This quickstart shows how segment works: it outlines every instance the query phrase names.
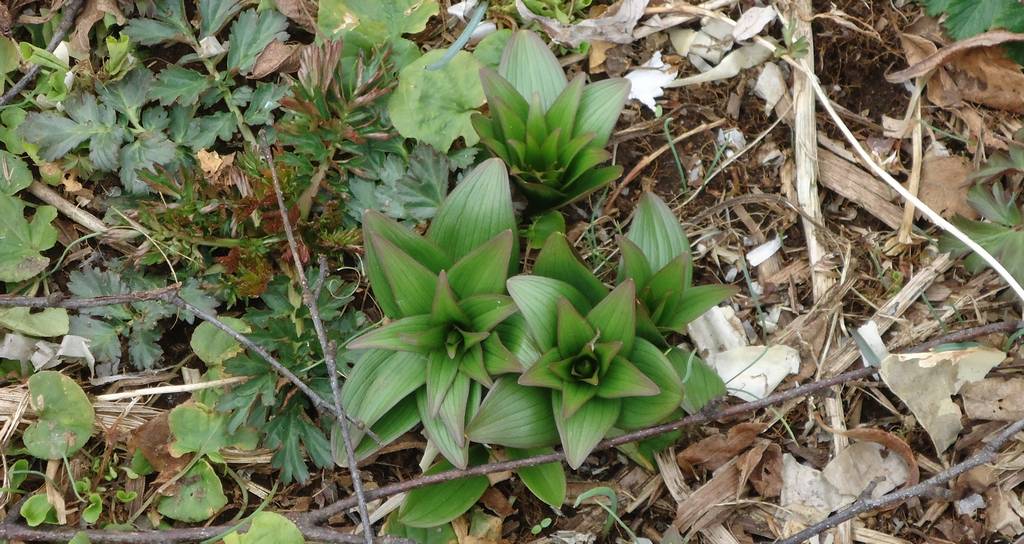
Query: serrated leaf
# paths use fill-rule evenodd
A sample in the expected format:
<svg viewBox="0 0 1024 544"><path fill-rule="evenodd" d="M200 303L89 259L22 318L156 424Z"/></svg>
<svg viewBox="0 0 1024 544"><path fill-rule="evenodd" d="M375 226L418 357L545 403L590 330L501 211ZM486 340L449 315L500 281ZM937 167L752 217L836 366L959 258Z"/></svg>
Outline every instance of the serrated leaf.
<svg viewBox="0 0 1024 544"><path fill-rule="evenodd" d="M961 40L984 32L995 26L999 26L1003 20L1013 17L1015 11L1024 10L1016 0L944 0L939 2L933 0L927 2L929 13L936 14L945 11L948 15L945 21L945 25L951 37L957 40Z"/></svg>
<svg viewBox="0 0 1024 544"><path fill-rule="evenodd" d="M15 155L5 150L0 150L0 194L11 196L32 184L32 175L24 161Z"/></svg>
<svg viewBox="0 0 1024 544"><path fill-rule="evenodd" d="M247 108L244 113L245 122L251 125L267 124L271 123L271 112L279 107L279 101L287 94L289 90L287 86L261 82L258 83Z"/></svg>
<svg viewBox="0 0 1024 544"><path fill-rule="evenodd" d="M123 79L108 85L97 84L97 93L104 104L125 115L132 121L139 122L142 107L149 99L148 94L154 78L151 72L143 67L138 67L127 74Z"/></svg>
<svg viewBox="0 0 1024 544"><path fill-rule="evenodd" d="M401 523L413 527L432 527L446 523L461 515L476 503L490 485L486 476L473 476L418 488L410 491L398 512L398 518ZM483 464L487 459L487 452L482 448L477 447L472 449L470 459L472 465ZM425 475L435 474L452 469L452 465L446 461L441 461L426 471ZM444 496L444 500L437 499Z"/></svg>
<svg viewBox="0 0 1024 544"><path fill-rule="evenodd" d="M436 0L379 0L368 2L361 0L325 0L319 3L318 26L328 37L337 38L343 33L354 30L375 45L401 38L403 34L413 34L423 31L429 18L438 13L438 4Z"/></svg>
<svg viewBox="0 0 1024 544"><path fill-rule="evenodd" d="M146 14L154 18L132 18L127 25L126 30L132 40L143 45L154 45L159 43L171 41L188 42L192 37L192 31L185 14L184 6L181 0L156 0L150 4L151 12Z"/></svg>
<svg viewBox="0 0 1024 544"><path fill-rule="evenodd" d="M259 54L274 40L284 41L288 39L286 17L277 11L268 9L258 13L255 9L250 9L241 13L232 26L229 37L230 45L228 49L227 62L228 68L242 74L250 73Z"/></svg>
<svg viewBox="0 0 1024 544"><path fill-rule="evenodd" d="M166 106L176 103L186 106L191 106L197 102L199 95L211 87L212 83L209 76L180 66L172 65L161 71L149 92L149 98L159 101L161 105Z"/></svg>
<svg viewBox="0 0 1024 544"><path fill-rule="evenodd" d="M239 12L242 6L238 0L200 0L199 4L200 30L200 39L214 35L222 29L232 17Z"/></svg>
<svg viewBox="0 0 1024 544"><path fill-rule="evenodd" d="M119 364L122 354L122 348L120 343L118 330L109 323L96 318L82 315L70 317L69 333L89 339L89 349L97 361Z"/></svg>
<svg viewBox="0 0 1024 544"><path fill-rule="evenodd" d="M517 469L516 473L531 492L542 501L555 508L560 508L565 500L566 496L567 485L565 472L561 464L557 462L552 462L525 468ZM509 448L505 451L511 461L544 454L553 453L553 448L539 448L525 449Z"/></svg>
<svg viewBox="0 0 1024 544"><path fill-rule="evenodd" d="M195 523L204 521L212 516L227 504L227 498L224 494L222 483L207 460L199 460L181 479L182 484L174 495L161 498L158 504L158 511L166 517L179 521Z"/></svg>
<svg viewBox="0 0 1024 544"><path fill-rule="evenodd" d="M155 171L154 166L168 164L176 158L176 146L161 133L150 133L143 134L133 142L121 149L120 158L121 163L120 180L128 192L137 194L150 192L148 186L139 177L139 171Z"/></svg>
<svg viewBox="0 0 1024 544"><path fill-rule="evenodd" d="M116 124L116 115L114 109L105 104L98 104L94 95L80 94L69 97L64 103L65 112L72 118L69 118L50 112L39 113L35 112L29 113L19 127L18 132L26 141L39 146L39 154L44 160L53 161L62 158L86 140L90 140L90 158L97 167L105 171L115 171L118 167L118 156L122 143L127 135L125 130Z"/></svg>
<svg viewBox="0 0 1024 544"><path fill-rule="evenodd" d="M15 197L0 193L0 281L13 282L24 281L42 272L49 263L49 259L40 253L54 246L57 240L57 231L51 224L57 215L57 210L50 206L38 206L31 221L26 220L24 213L24 203Z"/></svg>
<svg viewBox="0 0 1024 544"><path fill-rule="evenodd" d="M429 52L402 69L399 75L399 85L389 98L388 109L393 125L403 137L416 139L446 153L457 138L462 137L468 147L476 144L479 139L469 118L485 100L478 75L480 64L470 53L461 50L442 68L435 70L426 69L445 55L445 50L438 49Z"/></svg>

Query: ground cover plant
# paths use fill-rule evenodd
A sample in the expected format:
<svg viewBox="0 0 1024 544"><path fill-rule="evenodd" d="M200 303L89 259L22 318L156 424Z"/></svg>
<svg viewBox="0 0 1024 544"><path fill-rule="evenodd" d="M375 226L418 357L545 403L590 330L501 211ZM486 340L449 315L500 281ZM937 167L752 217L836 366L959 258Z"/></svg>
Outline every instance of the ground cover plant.
<svg viewBox="0 0 1024 544"><path fill-rule="evenodd" d="M0 8L0 541L297 543L306 542L807 542L1002 542L1024 537L1020 462L1024 377L1020 376L1021 172L1020 4L1008 1L841 2L596 0L451 1L431 0L17 0Z"/></svg>

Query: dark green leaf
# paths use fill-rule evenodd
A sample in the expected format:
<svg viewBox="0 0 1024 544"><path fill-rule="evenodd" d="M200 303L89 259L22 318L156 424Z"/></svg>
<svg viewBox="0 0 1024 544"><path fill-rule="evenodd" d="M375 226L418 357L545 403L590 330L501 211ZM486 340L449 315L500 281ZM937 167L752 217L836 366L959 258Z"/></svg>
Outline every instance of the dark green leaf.
<svg viewBox="0 0 1024 544"><path fill-rule="evenodd" d="M211 87L212 83L207 75L175 65L172 65L160 72L149 93L149 98L159 101L161 105L166 106L177 103L187 107L197 102L199 95Z"/></svg>
<svg viewBox="0 0 1024 544"><path fill-rule="evenodd" d="M274 10L265 10L258 13L255 9L250 9L241 13L233 24L229 36L230 44L228 48L227 63L228 68L242 74L249 74L259 54L274 40L285 41L289 37L286 31L288 24L285 16Z"/></svg>
<svg viewBox="0 0 1024 544"><path fill-rule="evenodd" d="M499 294L503 293L508 274L510 260L514 243L514 238L511 230L506 230L470 252L456 262L451 269L449 276L451 285L461 299L478 295Z"/></svg>
<svg viewBox="0 0 1024 544"><path fill-rule="evenodd" d="M636 328L636 307L635 286L631 280L627 280L618 286L587 314L586 319L598 332L602 342L622 342L622 353L628 354L632 350Z"/></svg>
<svg viewBox="0 0 1024 544"><path fill-rule="evenodd" d="M227 498L223 492L223 487L220 480L209 463L205 460L200 460L189 470L181 480L182 484L172 496L164 497L159 500L158 511L163 515L174 520L195 523L207 520L227 504Z"/></svg>
<svg viewBox="0 0 1024 544"><path fill-rule="evenodd" d="M660 391L656 396L626 398L622 400L622 411L616 424L620 428L629 430L659 423L680 406L683 396L680 377L667 358L657 347L643 339L637 338L630 360L641 372L658 385Z"/></svg>
<svg viewBox="0 0 1024 544"><path fill-rule="evenodd" d="M0 193L0 250L0 281L15 282L29 279L43 271L49 263L49 259L40 253L54 246L57 240L57 231L51 224L57 215L56 209L50 206L38 206L31 222L25 219L23 202L15 197Z"/></svg>
<svg viewBox="0 0 1024 544"><path fill-rule="evenodd" d="M214 35L222 29L233 16L239 12L242 6L238 0L200 0L199 5L200 27L200 39Z"/></svg>
<svg viewBox="0 0 1024 544"><path fill-rule="evenodd" d="M576 410L570 418L563 418L563 401L561 392L555 391L552 394L552 406L554 417L568 465L575 470L579 468L593 449L614 425L619 416L622 402L618 400L594 398Z"/></svg>
<svg viewBox="0 0 1024 544"><path fill-rule="evenodd" d="M29 454L41 459L58 460L69 457L85 445L92 433L95 415L93 407L83 390L71 379L55 371L41 371L30 377L28 381L29 401L36 413L37 421L28 427L23 434L23 441Z"/></svg>
<svg viewBox="0 0 1024 544"><path fill-rule="evenodd" d="M557 317L557 308L558 300L565 298L579 310L589 311L590 307L584 296L567 283L545 277L520 275L507 280L507 289L519 308L533 337L542 351L548 350L556 345Z"/></svg>

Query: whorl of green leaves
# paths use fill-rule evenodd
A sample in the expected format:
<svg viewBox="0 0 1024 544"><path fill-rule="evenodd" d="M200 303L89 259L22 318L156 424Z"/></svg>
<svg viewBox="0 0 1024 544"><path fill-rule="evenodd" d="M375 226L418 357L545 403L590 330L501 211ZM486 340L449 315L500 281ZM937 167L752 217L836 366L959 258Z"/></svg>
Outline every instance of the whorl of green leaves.
<svg viewBox="0 0 1024 544"><path fill-rule="evenodd" d="M973 187L968 193L968 201L985 221L975 220L959 216L952 219L953 224L998 259L1018 281L1024 281L1024 261L1021 257L1024 252L1024 234L1021 230L1021 226L1024 222L1016 193L1007 193L1001 182L997 182L989 189L980 184ZM977 272L988 266L984 261L953 236L947 233L942 235L939 240L939 251L948 251L958 255L966 255L965 265L971 272ZM996 160L1001 157L994 157L990 164Z"/></svg>
<svg viewBox="0 0 1024 544"><path fill-rule="evenodd" d="M350 349L372 349L359 363L346 385L350 412L371 426L406 397L416 391L416 403L429 438L455 466L465 467L468 443L463 432L467 416L471 417L482 386L492 386L493 377L522 370L519 360L506 346L496 329L517 310L505 291L505 282L516 261L515 223L506 170L501 162L493 158L479 165L445 200L425 237L416 234L377 212L369 211L363 220L367 272L377 303L392 321L351 341ZM361 366L373 367L374 372L361 373ZM369 383L379 384L380 388L370 392ZM416 372L403 377L411 364Z"/></svg>
<svg viewBox="0 0 1024 544"><path fill-rule="evenodd" d="M535 212L560 207L584 197L617 178L623 170L618 166L598 167L611 157L604 148L628 95L629 81L620 77L586 85L582 74L568 82L556 58L536 34L524 30L516 33L508 42L497 71L487 68L481 69L481 80L489 108L489 116L473 115L473 125L485 146L509 165L512 176L529 201L530 211Z"/></svg>
<svg viewBox="0 0 1024 544"><path fill-rule="evenodd" d="M660 332L644 335L653 342L658 343L663 332L685 333L685 327L691 321L734 294L737 289L726 285L692 285L692 261L689 242L678 220L663 200L651 193L645 193L641 198L626 236L619 240L621 255L619 282L631 280L635 283L640 305L639 313L640 329L647 331L655 329Z"/></svg>

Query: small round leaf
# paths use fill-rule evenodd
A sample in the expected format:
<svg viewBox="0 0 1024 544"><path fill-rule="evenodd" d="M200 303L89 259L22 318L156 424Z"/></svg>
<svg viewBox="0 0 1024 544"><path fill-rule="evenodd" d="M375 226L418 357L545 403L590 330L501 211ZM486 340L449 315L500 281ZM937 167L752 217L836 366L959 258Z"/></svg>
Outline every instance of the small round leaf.
<svg viewBox="0 0 1024 544"><path fill-rule="evenodd" d="M93 407L83 390L71 379L55 371L43 371L32 376L28 381L30 401L39 419L24 432L23 441L29 453L38 458L55 460L70 456L84 446L92 433L95 414Z"/></svg>

